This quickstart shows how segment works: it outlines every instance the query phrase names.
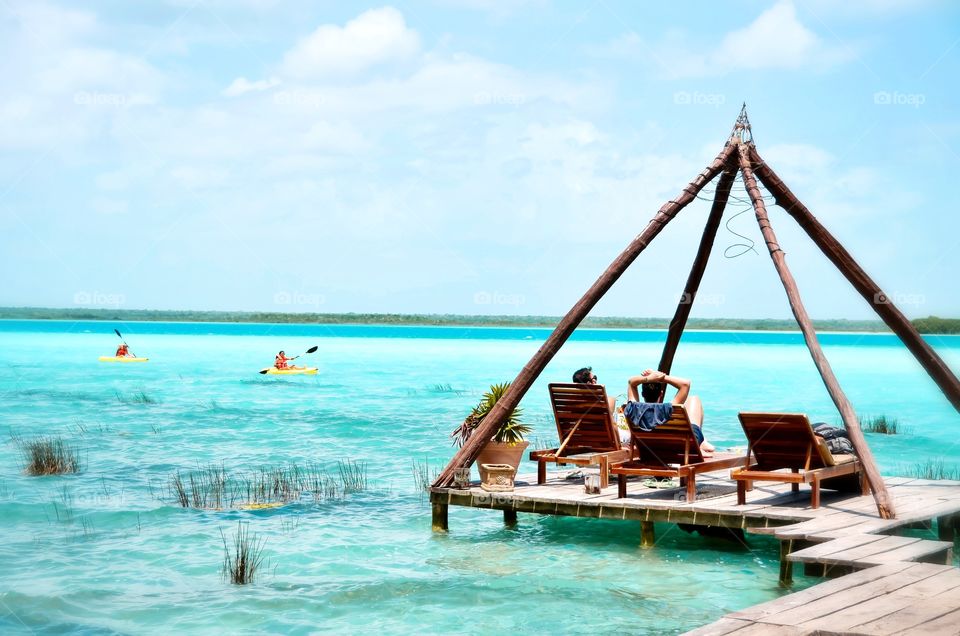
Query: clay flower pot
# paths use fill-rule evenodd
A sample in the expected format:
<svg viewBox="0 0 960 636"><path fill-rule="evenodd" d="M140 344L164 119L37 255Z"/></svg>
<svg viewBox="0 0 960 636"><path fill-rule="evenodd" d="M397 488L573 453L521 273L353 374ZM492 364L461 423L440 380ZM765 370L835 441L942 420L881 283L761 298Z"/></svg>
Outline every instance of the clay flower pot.
<svg viewBox="0 0 960 636"><path fill-rule="evenodd" d="M482 468L483 464L505 464L513 466L515 475L525 451L529 445L529 442L523 441L513 444L496 442L490 441L484 448L478 456L476 461L480 474L481 481L485 482L487 479L486 471Z"/></svg>

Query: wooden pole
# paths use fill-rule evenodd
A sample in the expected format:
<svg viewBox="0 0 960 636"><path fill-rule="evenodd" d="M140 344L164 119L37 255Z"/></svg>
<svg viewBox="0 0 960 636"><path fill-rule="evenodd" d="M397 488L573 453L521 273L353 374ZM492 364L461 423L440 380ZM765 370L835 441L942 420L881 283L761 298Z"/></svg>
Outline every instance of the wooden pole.
<svg viewBox="0 0 960 636"><path fill-rule="evenodd" d="M775 198L776 203L795 219L821 250L834 264L888 326L901 340L941 389L954 408L960 411L960 381L935 351L920 335L916 329L865 272L836 238L821 224L765 162L761 158L753 146L749 148L750 160L755 166L757 176Z"/></svg>
<svg viewBox="0 0 960 636"><path fill-rule="evenodd" d="M677 198L664 204L642 232L630 243L563 318L541 347L519 373L508 390L494 406L468 440L454 456L432 485L443 488L452 484L455 468L470 466L504 420L517 406L524 395L552 358L595 305L671 219L697 195L701 189L719 173L734 154L736 148L731 139L709 166L687 185Z"/></svg>
<svg viewBox="0 0 960 636"><path fill-rule="evenodd" d="M776 235L769 221L764 202L753 174L747 144L739 143L740 166L745 186L753 205L762 234L787 295L793 313L799 325L813 360L833 401L839 410L851 441L857 452L873 492L881 518L888 519L896 517L893 502L888 493L883 480L860 428L858 419L852 405L846 397L825 356L818 340L811 320L804 307L797 285L786 263L784 253L778 243Z"/></svg>
<svg viewBox="0 0 960 636"><path fill-rule="evenodd" d="M696 256L687 279L682 296L670 324L667 337L658 368L662 372L669 374L673 360L690 314L709 258L736 175L738 163L734 157L726 166L719 180L710 214L706 223ZM663 392L659 401L663 400Z"/></svg>

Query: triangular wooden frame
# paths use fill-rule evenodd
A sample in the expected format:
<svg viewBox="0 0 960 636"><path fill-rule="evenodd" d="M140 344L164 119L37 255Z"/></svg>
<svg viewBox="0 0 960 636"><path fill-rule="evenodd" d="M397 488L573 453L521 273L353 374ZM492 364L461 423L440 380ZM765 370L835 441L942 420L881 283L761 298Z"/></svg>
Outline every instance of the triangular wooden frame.
<svg viewBox="0 0 960 636"><path fill-rule="evenodd" d="M737 171L741 173L765 241L809 350L826 387L840 414L851 440L859 455L882 518L894 518L895 508L861 430L854 409L843 392L824 354L769 220L757 178L773 196L776 203L790 214L914 355L956 409L960 412L960 382L946 364L845 249L820 223L759 156L753 142L751 128L744 105L725 146L711 164L686 187L676 199L666 203L642 231L613 262L561 320L549 337L516 377L511 386L437 478L433 487L447 487L452 483L455 469L471 465L499 425L517 405L552 358L590 311L669 221L675 217L715 176L720 175L711 211L681 299L670 325L659 368L668 373L694 302Z"/></svg>

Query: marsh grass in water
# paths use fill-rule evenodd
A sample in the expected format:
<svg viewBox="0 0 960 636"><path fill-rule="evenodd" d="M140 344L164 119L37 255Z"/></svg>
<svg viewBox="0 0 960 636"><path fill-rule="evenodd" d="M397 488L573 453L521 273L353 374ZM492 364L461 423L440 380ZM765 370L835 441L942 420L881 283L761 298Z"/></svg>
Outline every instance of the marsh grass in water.
<svg viewBox="0 0 960 636"><path fill-rule="evenodd" d="M547 437L535 436L530 440L530 450L544 450L557 448L560 444L555 439Z"/></svg>
<svg viewBox="0 0 960 636"><path fill-rule="evenodd" d="M421 460L412 460L412 472L416 489L421 494L428 489L433 482L439 477L442 467L436 467L431 470L430 464L428 459Z"/></svg>
<svg viewBox="0 0 960 636"><path fill-rule="evenodd" d="M48 523L60 527L64 532L64 539L68 541L83 539L90 539L95 537L95 531L93 523L85 514L77 514L74 504L74 498L65 485L61 491L59 501L52 502L54 517L47 516Z"/></svg>
<svg viewBox="0 0 960 636"><path fill-rule="evenodd" d="M284 504L300 500L306 494L316 502L339 499L348 494L364 491L368 486L366 462L339 460L337 474L333 475L314 462L303 467L295 463L283 465L262 467L249 472L230 473L222 466L213 465L186 472L177 471L168 479L168 491L171 498L182 507L215 510L275 504Z"/></svg>
<svg viewBox="0 0 960 636"><path fill-rule="evenodd" d="M427 390L432 393L443 394L452 394L457 396L461 396L465 394L465 391L452 387L450 383L442 384L438 383L430 386Z"/></svg>
<svg viewBox="0 0 960 636"><path fill-rule="evenodd" d="M249 525L238 521L238 528L233 538L232 545L228 544L226 537L221 529L221 536L223 541L224 557L222 568L222 574L223 578L233 584L244 585L252 583L263 562L263 550L265 541L256 535L250 533Z"/></svg>
<svg viewBox="0 0 960 636"><path fill-rule="evenodd" d="M895 418L888 418L884 415L872 416L861 418L861 427L864 432L874 433L888 435L896 435L900 430L899 421Z"/></svg>
<svg viewBox="0 0 960 636"><path fill-rule="evenodd" d="M80 473L81 467L79 452L76 447L68 446L61 437L45 437L26 441L15 437L25 460L25 472L30 475L37 476L71 474Z"/></svg>
<svg viewBox="0 0 960 636"><path fill-rule="evenodd" d="M126 395L118 391L115 392L117 400L122 404L155 404L160 401L141 388Z"/></svg>
<svg viewBox="0 0 960 636"><path fill-rule="evenodd" d="M178 503L183 507L190 507L202 509L220 509L231 507L238 498L238 486L228 475L224 467L213 465L184 474L177 470L170 478L169 488Z"/></svg>
<svg viewBox="0 0 960 636"><path fill-rule="evenodd" d="M102 435L111 431L109 426L99 422L94 425L88 424L79 419L76 418L73 429L76 433L78 435L82 437L94 433Z"/></svg>
<svg viewBox="0 0 960 636"><path fill-rule="evenodd" d="M360 492L367 489L367 467L365 462L346 459L338 461L338 469L344 494Z"/></svg>
<svg viewBox="0 0 960 636"><path fill-rule="evenodd" d="M900 476L932 480L960 480L960 467L956 466L949 466L945 465L942 459L929 459L925 462L921 463L902 469Z"/></svg>

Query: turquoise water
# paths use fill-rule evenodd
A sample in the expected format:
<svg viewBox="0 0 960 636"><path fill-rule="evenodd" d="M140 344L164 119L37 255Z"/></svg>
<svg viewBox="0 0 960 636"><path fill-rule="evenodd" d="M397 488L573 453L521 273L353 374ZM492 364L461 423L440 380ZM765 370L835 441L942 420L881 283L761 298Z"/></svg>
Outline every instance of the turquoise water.
<svg viewBox="0 0 960 636"><path fill-rule="evenodd" d="M498 513L452 508L449 536L431 534L429 505L414 483L412 464L424 460L437 470L453 454L447 436L489 384L513 377L544 339L547 330L337 326L132 323L119 325L135 353L152 358L148 365L97 364L97 355L111 354L117 340L104 323L0 321L0 419L3 425L0 464L0 632L90 633L229 632L489 633L557 631L676 633L778 595L776 545L755 537L747 550L659 525L657 547L641 551L635 523L521 516L517 529L505 529ZM744 445L735 417L738 410L804 411L817 420L838 421L798 334L701 332L686 334L673 371L690 378L705 404L707 437L720 447ZM895 417L906 431L896 436L867 436L885 474L894 474L930 458L960 466L960 418L904 348L891 335L825 334L825 350L858 412ZM171 473L213 463L240 470L293 461L315 461L334 470L341 457L367 462L371 488L336 501L304 502L270 510L217 512L180 509L166 491ZM589 363L614 395L625 391L625 378L657 362L664 332L578 331L522 403L537 440L555 438L545 387ZM26 477L15 435L27 439L55 432L80 449L85 470L74 477ZM221 580L222 530L229 538L240 519L265 540L267 566L254 586L233 587ZM321 349L306 361L321 368L317 377L276 378L257 375L280 348L296 353L316 344ZM930 339L954 370L960 368L960 337ZM140 390L155 401L146 405L130 401Z"/></svg>

